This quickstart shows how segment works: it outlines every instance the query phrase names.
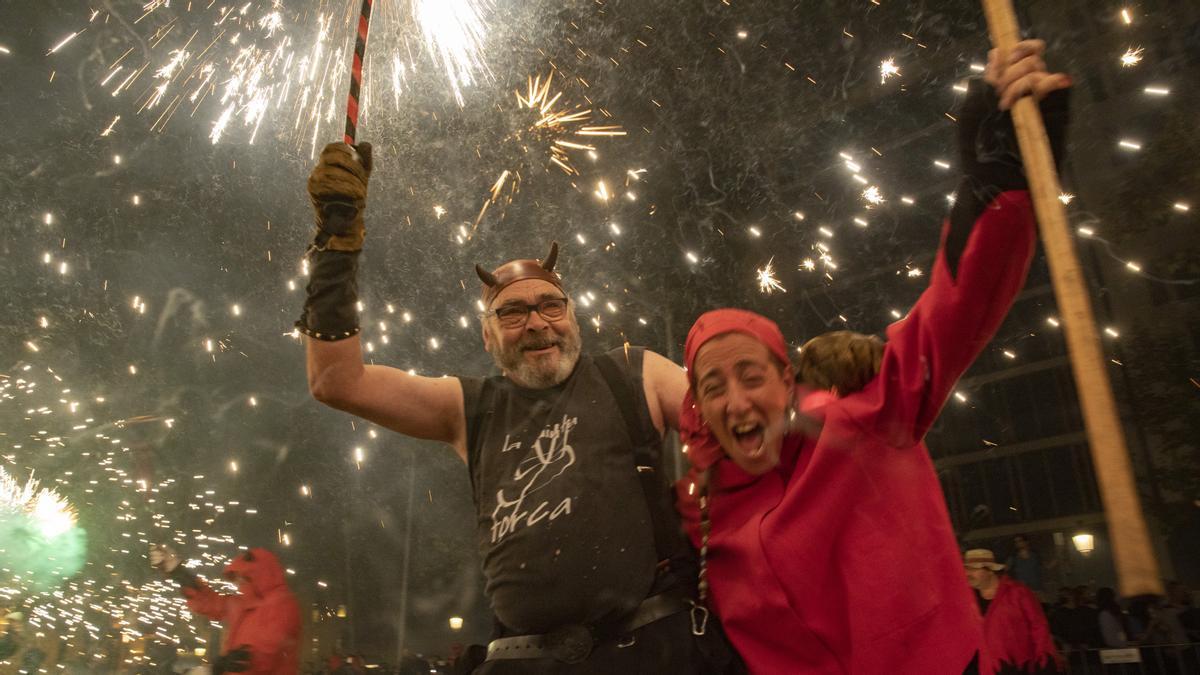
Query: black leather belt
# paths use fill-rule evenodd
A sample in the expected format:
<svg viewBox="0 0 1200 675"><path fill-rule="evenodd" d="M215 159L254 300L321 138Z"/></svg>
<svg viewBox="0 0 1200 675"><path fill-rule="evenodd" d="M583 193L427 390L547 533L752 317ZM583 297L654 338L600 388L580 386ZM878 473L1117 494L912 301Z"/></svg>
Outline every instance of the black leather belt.
<svg viewBox="0 0 1200 675"><path fill-rule="evenodd" d="M623 636L651 623L691 608L692 604L681 591L667 591L645 599L629 616L618 622L604 626L591 626L580 624L567 624L547 633L515 636L495 639L489 643L486 660L550 658L569 664L581 663L587 658L596 644Z"/></svg>

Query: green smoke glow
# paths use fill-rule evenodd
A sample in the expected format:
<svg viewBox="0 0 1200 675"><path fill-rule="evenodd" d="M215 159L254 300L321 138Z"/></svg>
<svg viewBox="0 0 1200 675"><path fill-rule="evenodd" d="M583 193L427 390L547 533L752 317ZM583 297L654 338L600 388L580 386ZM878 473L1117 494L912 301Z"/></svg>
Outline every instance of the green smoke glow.
<svg viewBox="0 0 1200 675"><path fill-rule="evenodd" d="M37 481L31 479L24 483L19 483L0 467L0 584L26 592L36 592L55 587L82 569L86 554L86 533L78 526L75 511L66 499L51 489L39 489Z"/></svg>

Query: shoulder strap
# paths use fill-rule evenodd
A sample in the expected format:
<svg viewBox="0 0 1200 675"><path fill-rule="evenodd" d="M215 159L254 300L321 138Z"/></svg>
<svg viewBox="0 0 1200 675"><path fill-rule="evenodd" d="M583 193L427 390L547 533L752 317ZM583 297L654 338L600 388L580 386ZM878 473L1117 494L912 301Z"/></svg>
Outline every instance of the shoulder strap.
<svg viewBox="0 0 1200 675"><path fill-rule="evenodd" d="M637 407L643 400L636 392L630 371L634 364L641 364L642 349L638 347L636 357L632 358L628 347L622 360L618 353L609 352L596 357L595 361L603 378L613 394L625 423L625 427L632 444L632 457L652 523L657 554L660 561L670 560L680 553L682 538L677 514L667 501L669 489L662 479L661 462L661 446L657 431L652 424L644 423Z"/></svg>
<svg viewBox="0 0 1200 675"><path fill-rule="evenodd" d="M607 352L596 357L595 361L603 378L615 397L635 452L635 457L640 465L657 468L658 453L652 451L657 447L658 435L652 424L644 424L638 406L643 397L639 395L634 386L632 369L635 363L641 365L644 348L626 348L623 357L614 352Z"/></svg>
<svg viewBox="0 0 1200 675"><path fill-rule="evenodd" d="M482 418L491 408L491 394L494 388L486 386L487 382L485 378L459 377L463 392L464 416L466 427L466 451L468 472L471 483L473 501L478 502L477 477L479 457L479 435Z"/></svg>

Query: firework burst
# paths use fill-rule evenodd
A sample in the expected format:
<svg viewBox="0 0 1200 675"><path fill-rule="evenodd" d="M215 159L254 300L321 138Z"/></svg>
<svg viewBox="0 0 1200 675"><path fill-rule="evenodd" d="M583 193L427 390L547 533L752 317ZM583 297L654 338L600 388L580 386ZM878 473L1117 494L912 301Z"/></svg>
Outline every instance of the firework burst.
<svg viewBox="0 0 1200 675"><path fill-rule="evenodd" d="M594 138L625 136L627 132L619 125L594 124L595 114L592 109L568 103L564 98L564 92L553 88L555 71L550 71L543 80L541 75L528 77L524 93L520 90L514 91L518 110L528 121L505 140L522 146L543 149L536 155L546 157L545 169L553 165L569 176L580 176L574 161L574 153L595 151ZM509 168L503 170L490 189L474 224L475 229L493 204L510 203L520 188L521 174L519 169ZM602 180L597 186L596 195L606 201L609 193Z"/></svg>
<svg viewBox="0 0 1200 675"><path fill-rule="evenodd" d="M245 140L252 144L265 131L315 151L319 140L337 127L345 86L342 73L354 45L358 15L351 7L334 9L336 3L286 4L279 0L250 0L235 6L153 0L143 4L140 17L117 20L135 26L147 49L129 48L107 60L96 78L98 88L115 97L132 97L137 113L150 115L150 128L159 133L178 117L208 118L208 136L214 144L226 139L239 127L246 132ZM425 49L425 57L444 72L450 92L461 107L464 103L463 89L491 75L484 58L492 0L376 0L377 16L371 25L373 47L365 62L360 115L369 118L373 99L390 100L398 108ZM87 27L69 33L50 47L48 56L63 57ZM91 10L87 24L104 25L115 16L116 9ZM115 133L119 115L102 132L103 137Z"/></svg>
<svg viewBox="0 0 1200 675"><path fill-rule="evenodd" d="M776 290L783 292L787 292L776 277L773 267L773 256L765 266L756 270L756 275L759 285L760 291L766 294L770 294Z"/></svg>

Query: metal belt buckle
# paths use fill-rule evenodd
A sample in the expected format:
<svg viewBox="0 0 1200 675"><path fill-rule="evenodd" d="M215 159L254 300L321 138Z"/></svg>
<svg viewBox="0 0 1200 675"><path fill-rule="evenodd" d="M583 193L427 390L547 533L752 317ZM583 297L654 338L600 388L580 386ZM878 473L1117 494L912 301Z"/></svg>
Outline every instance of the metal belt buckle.
<svg viewBox="0 0 1200 675"><path fill-rule="evenodd" d="M593 640L590 632L585 626L578 624L567 624L547 633L544 638L543 647L557 660L569 664L575 664L580 663L587 659L593 647Z"/></svg>

